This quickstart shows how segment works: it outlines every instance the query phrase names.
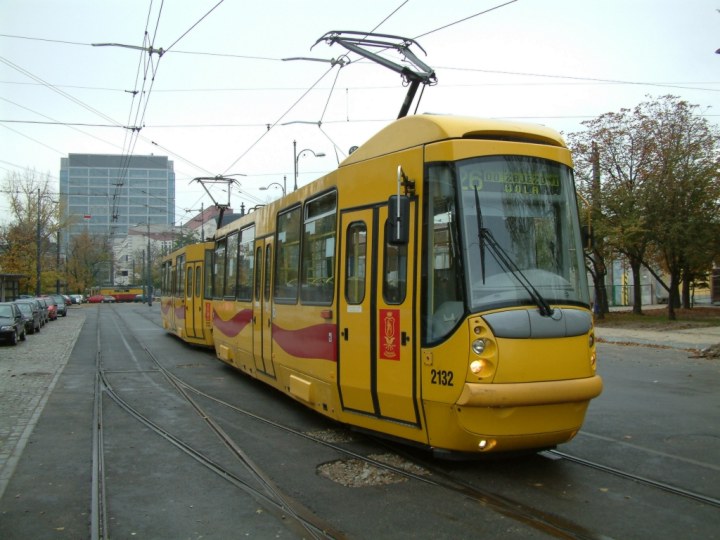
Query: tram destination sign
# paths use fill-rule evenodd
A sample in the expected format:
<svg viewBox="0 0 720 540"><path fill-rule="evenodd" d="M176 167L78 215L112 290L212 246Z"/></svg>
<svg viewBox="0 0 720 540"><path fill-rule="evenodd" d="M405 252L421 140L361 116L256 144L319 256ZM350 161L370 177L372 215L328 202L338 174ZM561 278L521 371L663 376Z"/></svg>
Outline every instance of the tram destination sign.
<svg viewBox="0 0 720 540"><path fill-rule="evenodd" d="M466 171L461 176L461 184L464 191L472 191L476 189L480 192L513 194L518 195L556 195L561 193L561 178L557 172L548 170L542 171L531 171L517 172L505 170L501 171L486 170L476 168Z"/></svg>

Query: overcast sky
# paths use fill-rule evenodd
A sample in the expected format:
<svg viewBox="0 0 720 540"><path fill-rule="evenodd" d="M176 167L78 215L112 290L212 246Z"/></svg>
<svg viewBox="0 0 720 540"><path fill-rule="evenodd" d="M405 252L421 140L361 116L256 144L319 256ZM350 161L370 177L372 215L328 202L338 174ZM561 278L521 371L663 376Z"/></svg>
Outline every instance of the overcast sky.
<svg viewBox="0 0 720 540"><path fill-rule="evenodd" d="M246 174L232 190L231 206L256 205L281 195L279 190L261 191L257 188L284 180L292 188L294 139L299 150L307 148L327 154L317 159L308 153L299 158L300 186L335 168L352 145L359 145L397 116L406 91L398 74L349 54L350 64L340 68L327 63L281 60L289 57L338 58L347 52L338 45L313 44L330 30L372 31L415 38L427 54L415 49L420 58L436 70L438 83L426 89L418 111L508 119L545 124L565 134L582 130L582 121L670 93L693 103L716 125L720 116L720 0L518 0L506 3L502 0L364 0L260 1L224 0L141 0L0 0L0 178L28 167L57 179L61 157L74 153L166 155L175 162L178 221L191 217L185 210L213 203L194 177L236 173ZM126 47L91 45L101 42L167 50L162 56ZM8 216L7 198L0 193L0 216ZM225 203L228 195L215 191L215 197Z"/></svg>

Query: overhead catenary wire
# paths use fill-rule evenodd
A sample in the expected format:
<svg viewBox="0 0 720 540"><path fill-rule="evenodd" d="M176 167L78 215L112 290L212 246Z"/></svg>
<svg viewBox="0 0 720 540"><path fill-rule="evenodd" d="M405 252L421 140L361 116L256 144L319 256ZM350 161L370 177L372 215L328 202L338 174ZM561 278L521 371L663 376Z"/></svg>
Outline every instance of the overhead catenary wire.
<svg viewBox="0 0 720 540"><path fill-rule="evenodd" d="M335 66L331 66L326 72L322 74L320 78L309 88L284 112L271 124L267 125L267 130L258 138L237 158L226 168L223 174L226 174L262 140L284 117L300 103L310 91L313 88L330 73Z"/></svg>
<svg viewBox="0 0 720 540"><path fill-rule="evenodd" d="M509 1L495 6L474 14L444 25L416 36L413 39L417 40L418 39L439 31L446 29L452 26L456 25L474 18L480 16L507 6L513 3L517 2L517 0L509 0Z"/></svg>
<svg viewBox="0 0 720 540"><path fill-rule="evenodd" d="M281 61L278 58L256 57L219 53L208 53L176 50L180 43L176 42L186 34L182 34L171 46L173 49L169 51L170 48L165 49L165 53L169 54L171 52L177 54L203 54L221 56L231 58L259 60L266 60L276 62ZM123 128L142 127L143 130L147 127L196 127L200 128L205 126L200 124L192 125L179 124L178 126L167 125L163 126L157 125L146 125L143 117L143 123L128 121ZM423 34L420 34L416 37L422 37L431 33L438 32L446 28L464 21L471 19L489 10L483 12L477 13L448 24L441 26ZM330 98L329 96L326 104L320 115L320 122L327 128L329 124L337 122L338 121L327 117L328 105ZM71 41L63 42L63 40L46 40L38 37L38 41L48 41L70 46L91 46L89 44ZM582 118L587 116L579 115L565 116L561 115L543 116L539 115L534 118ZM403 7L409 3L407 1L401 3L387 18L386 16L376 28L380 26ZM252 125L241 125L227 124L225 125L215 124L216 127L256 127ZM126 136L134 136L140 139L144 139L142 132L128 132ZM336 80L333 84L332 92L336 92L340 89L336 86L340 82L337 76ZM2 37L13 37L17 39L31 39L24 36L10 36L4 33ZM326 128L324 131L322 125L318 125L318 127L325 137L329 138ZM153 94L158 97L156 94L161 91L173 91L171 90L162 90L157 88L159 84L153 89ZM590 83L591 84L623 84L622 82L614 83L606 82ZM380 119L376 120L359 120L362 121L373 121L384 122L391 119ZM523 82L517 82L516 84L541 84L543 83ZM207 89L207 91L222 91L225 89ZM513 2L508 2L505 4L492 8L493 10ZM319 86L313 89L313 91L324 90ZM257 127L264 126L268 123L258 123ZM346 117L345 121L357 121ZM551 82L547 84L561 84L560 80L556 83ZM463 68L448 68L446 69L464 69ZM194 91L192 90L176 90L179 91ZM208 123L207 127L214 127ZM192 157L191 160L184 160L191 163ZM449 86L444 84L443 87ZM156 141L160 139L155 138Z"/></svg>

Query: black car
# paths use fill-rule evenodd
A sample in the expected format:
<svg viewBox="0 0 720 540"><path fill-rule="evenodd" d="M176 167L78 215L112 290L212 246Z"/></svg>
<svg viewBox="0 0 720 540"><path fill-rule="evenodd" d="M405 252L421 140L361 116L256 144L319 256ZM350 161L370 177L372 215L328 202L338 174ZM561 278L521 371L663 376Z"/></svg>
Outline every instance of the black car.
<svg viewBox="0 0 720 540"><path fill-rule="evenodd" d="M48 305L44 297L37 297L33 299L38 303L38 307L40 308L41 317L43 326L50 321L49 316Z"/></svg>
<svg viewBox="0 0 720 540"><path fill-rule="evenodd" d="M25 327L22 315L18 306L11 302L2 302L0 305L0 339L8 341L13 345L17 344L18 340L26 340L26 334Z"/></svg>
<svg viewBox="0 0 720 540"><path fill-rule="evenodd" d="M14 302L20 309L24 321L26 333L33 334L40 331L41 327L41 314L36 302L30 300L18 300Z"/></svg>
<svg viewBox="0 0 720 540"><path fill-rule="evenodd" d="M40 323L41 327L44 327L47 321L47 308L41 303L39 298L35 297L29 298L20 298L21 301L28 301L32 303L39 313Z"/></svg>

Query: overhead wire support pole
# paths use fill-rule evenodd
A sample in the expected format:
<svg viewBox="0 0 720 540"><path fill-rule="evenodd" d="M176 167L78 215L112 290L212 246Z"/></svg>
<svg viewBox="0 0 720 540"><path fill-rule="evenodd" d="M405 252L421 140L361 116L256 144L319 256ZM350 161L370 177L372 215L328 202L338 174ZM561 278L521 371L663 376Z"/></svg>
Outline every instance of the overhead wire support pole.
<svg viewBox="0 0 720 540"><path fill-rule="evenodd" d="M420 84L427 85L437 84L437 78L433 69L420 60L409 48L413 45L417 46L424 54L424 49L413 39L393 35L348 31L330 31L316 41L315 45L323 40L331 45L337 43L349 50L400 74L409 87L398 117L399 118L406 116L415 97ZM375 48L384 50L391 49L398 51L407 61L411 66L403 65L381 56L367 48Z"/></svg>
<svg viewBox="0 0 720 540"><path fill-rule="evenodd" d="M246 176L245 174L239 173L224 175L219 174L212 177L197 177L192 180L200 183L216 207L219 211L218 218L218 224L222 224L222 219L225 212L230 207L231 197L231 189L232 184L239 184L239 182L230 176ZM205 184L207 183L212 184L222 183L227 184L227 189L228 199L226 204L219 203L212 194Z"/></svg>

